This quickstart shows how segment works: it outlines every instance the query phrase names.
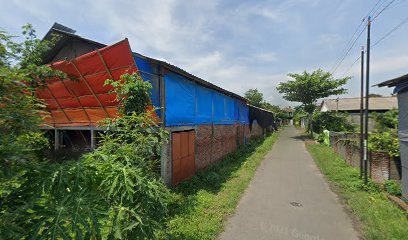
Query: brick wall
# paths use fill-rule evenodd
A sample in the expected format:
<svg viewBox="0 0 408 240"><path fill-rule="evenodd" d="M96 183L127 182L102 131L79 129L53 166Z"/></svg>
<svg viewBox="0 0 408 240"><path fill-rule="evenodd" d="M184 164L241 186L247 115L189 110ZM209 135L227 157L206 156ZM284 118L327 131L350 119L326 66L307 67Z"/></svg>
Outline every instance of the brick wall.
<svg viewBox="0 0 408 240"><path fill-rule="evenodd" d="M381 183L385 181L390 179L395 180L401 180L401 164L399 158L390 157L388 153L384 152L371 152L369 162L369 176L376 182ZM353 144L348 141L356 137L358 135L341 135L336 133L330 136L331 140L331 145L334 151L342 157L346 162L349 165L359 169L360 167L360 147Z"/></svg>
<svg viewBox="0 0 408 240"><path fill-rule="evenodd" d="M243 143L243 129L248 127L238 124L232 125L203 125L197 126L196 131L196 168L200 169L204 168L212 163L216 162L220 160L228 154L233 152L237 147L238 143Z"/></svg>
<svg viewBox="0 0 408 240"><path fill-rule="evenodd" d="M196 170L202 169L213 163L220 161L222 158L236 150L239 145L244 143L244 137L247 142L257 137L262 136L262 129L259 125L255 123L252 128L252 130L250 130L248 125L242 125L238 124L230 125L209 125L187 126L169 127L165 129L169 132L195 130L195 164ZM172 172L171 161L172 151L170 142L163 145L161 161L162 163L162 176L166 183L170 186Z"/></svg>
<svg viewBox="0 0 408 240"><path fill-rule="evenodd" d="M369 165L370 163L370 176L374 182L382 183L389 179L389 171L390 157L388 153L384 152L372 152L371 151Z"/></svg>

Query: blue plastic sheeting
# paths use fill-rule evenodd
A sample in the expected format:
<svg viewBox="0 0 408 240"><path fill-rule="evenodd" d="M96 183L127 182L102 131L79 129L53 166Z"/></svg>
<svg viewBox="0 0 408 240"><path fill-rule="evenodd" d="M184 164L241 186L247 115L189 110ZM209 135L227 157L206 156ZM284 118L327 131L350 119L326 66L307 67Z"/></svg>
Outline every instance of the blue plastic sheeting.
<svg viewBox="0 0 408 240"><path fill-rule="evenodd" d="M206 88L196 85L196 115L195 122L198 124L207 124L212 123L213 119L212 118L212 92L210 89Z"/></svg>
<svg viewBox="0 0 408 240"><path fill-rule="evenodd" d="M237 122L245 124L249 124L249 110L245 103L237 99L218 92L212 89L206 88L193 82L182 76L172 72L167 72L164 77L166 92L166 126L198 125L203 124L233 124Z"/></svg>
<svg viewBox="0 0 408 240"><path fill-rule="evenodd" d="M151 93L151 99L154 107L159 108L160 108L160 99L159 80L157 72L157 67L145 59L142 58L136 55L134 55L135 62L137 67L140 71L139 73L144 81L146 81L150 82L152 86ZM160 110L156 110L156 114L160 117Z"/></svg>
<svg viewBox="0 0 408 240"><path fill-rule="evenodd" d="M179 75L171 73L167 73L164 77L166 90L166 126L179 125L191 125L195 123L195 87L194 83L190 81Z"/></svg>
<svg viewBox="0 0 408 240"><path fill-rule="evenodd" d="M248 106L247 106L243 103L242 102L238 102L238 121L242 123L249 123L249 110Z"/></svg>

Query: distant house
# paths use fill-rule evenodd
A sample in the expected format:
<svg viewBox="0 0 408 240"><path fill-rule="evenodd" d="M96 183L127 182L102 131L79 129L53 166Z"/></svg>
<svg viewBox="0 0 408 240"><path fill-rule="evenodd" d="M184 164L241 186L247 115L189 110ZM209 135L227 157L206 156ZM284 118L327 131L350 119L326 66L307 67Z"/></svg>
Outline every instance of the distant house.
<svg viewBox="0 0 408 240"><path fill-rule="evenodd" d="M319 110L321 112L339 112L348 113L350 121L355 124L360 124L360 98L338 98L336 99L327 99L322 101ZM369 113L375 112L379 112L379 113L388 111L392 109L398 109L397 96L388 96L384 97L369 97ZM371 119L369 119L369 130L373 129L375 125L374 121Z"/></svg>
<svg viewBox="0 0 408 240"><path fill-rule="evenodd" d="M408 137L407 139L408 133L408 74L377 84L381 87L386 86L391 87L395 87L394 92L398 95L398 100L399 122L398 131L400 143L400 151L402 175L402 183L403 187L402 192L404 198L408 199Z"/></svg>

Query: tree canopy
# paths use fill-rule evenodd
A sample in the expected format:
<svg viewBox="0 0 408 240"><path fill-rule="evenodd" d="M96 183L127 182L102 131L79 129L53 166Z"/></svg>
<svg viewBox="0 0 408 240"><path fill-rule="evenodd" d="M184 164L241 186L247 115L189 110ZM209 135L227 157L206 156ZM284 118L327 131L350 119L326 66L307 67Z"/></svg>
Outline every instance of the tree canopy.
<svg viewBox="0 0 408 240"><path fill-rule="evenodd" d="M36 33L31 24L28 24L22 27L22 40L0 29L0 133L0 164L5 164L9 165L16 160L23 161L34 158L29 154L31 143L37 142L41 139L41 135L38 128L41 121L41 116L45 114L43 111L44 103L34 96L34 91L36 87L41 87L47 78L52 77L65 77L64 73L54 70L47 66L42 65L43 57L46 52L52 45L54 41L42 41L36 37ZM42 145L46 146L44 137L42 138Z"/></svg>
<svg viewBox="0 0 408 240"><path fill-rule="evenodd" d="M294 73L289 73L288 76L294 79L289 81L280 83L277 88L278 92L283 94L283 98L286 100L296 102L301 102L306 112L312 113L315 107L314 103L315 104L318 99L327 97L333 95L338 95L343 94L348 92L345 88L341 87L346 84L350 77L346 77L337 79L334 79L331 73L319 69L310 73L306 71L300 74Z"/></svg>
<svg viewBox="0 0 408 240"><path fill-rule="evenodd" d="M244 96L249 102L251 104L258 107L262 107L262 106L264 102L263 93L259 92L259 90L255 88L256 89L250 89L247 91L246 91Z"/></svg>

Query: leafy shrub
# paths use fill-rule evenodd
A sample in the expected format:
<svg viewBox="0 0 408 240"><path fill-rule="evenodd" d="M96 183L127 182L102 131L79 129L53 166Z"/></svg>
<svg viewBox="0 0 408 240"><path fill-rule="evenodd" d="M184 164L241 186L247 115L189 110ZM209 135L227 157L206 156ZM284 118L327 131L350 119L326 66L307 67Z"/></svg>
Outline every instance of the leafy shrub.
<svg viewBox="0 0 408 240"><path fill-rule="evenodd" d="M401 196L402 192L401 185L400 183L394 180L387 180L384 184L384 190L390 194L396 196Z"/></svg>
<svg viewBox="0 0 408 240"><path fill-rule="evenodd" d="M399 146L398 129L397 131L398 125L398 111L394 109L383 113L374 113L373 117L376 123L376 129L369 136L369 147L371 150L382 151L388 152L391 156L399 156Z"/></svg>
<svg viewBox="0 0 408 240"><path fill-rule="evenodd" d="M44 114L43 109L45 106L42 101L35 97L34 91L35 87L41 87L47 78L57 76L62 77L66 76L62 72L54 70L47 66L41 65L43 53L51 47L54 41L41 40L36 38L35 31L29 23L23 27L22 41L16 42L13 40L17 37L11 35L0 29L0 139L0 163L2 172L8 175L13 174L15 165L28 160L31 161L38 157L41 158L41 149L36 146L44 147L48 146L38 132L38 127L41 122L41 118ZM29 146L25 145L24 142L29 141ZM39 137L36 141L35 136ZM34 144L38 139L40 141Z"/></svg>
<svg viewBox="0 0 408 240"><path fill-rule="evenodd" d="M122 116L105 121L106 132L101 137L102 145L92 152L82 156L79 161L66 161L59 164L54 164L43 162L36 163L29 161L22 165L20 173L12 184L7 184L7 190L1 189L0 208L0 239L7 239L151 239L155 238L158 231L163 229L164 219L167 215L169 202L172 196L157 174L158 160L162 143L167 137L167 133L163 129L158 127L152 111L146 111L146 105L145 98L130 98L124 95L118 95L118 99L122 104L119 110ZM126 81L114 85L115 91L121 91L125 88L127 92L141 96L149 96L150 83L136 84L135 81L141 81L136 74L126 75ZM20 139L34 145L38 144L30 135ZM145 110L139 113L142 106Z"/></svg>
<svg viewBox="0 0 408 240"><path fill-rule="evenodd" d="M397 129L398 127L398 111L397 109L393 109L383 113L373 113L372 116L376 123L376 130L380 132L383 131L385 131L389 129Z"/></svg>
<svg viewBox="0 0 408 240"><path fill-rule="evenodd" d="M117 95L117 99L119 103L119 108L123 114L129 114L134 112L139 113L145 112L147 107L150 103L150 93L149 91L152 87L150 83L143 81L140 75L136 73L130 74L126 73L121 76L119 81L109 79L105 81L105 85L111 85L114 89L114 91Z"/></svg>
<svg viewBox="0 0 408 240"><path fill-rule="evenodd" d="M399 156L399 140L396 129L390 129L380 132L374 132L369 135L369 139L368 144L369 149L377 151L383 151L387 152L392 156Z"/></svg>
<svg viewBox="0 0 408 240"><path fill-rule="evenodd" d="M351 124L347 119L347 115L343 113L322 112L318 112L313 115L312 125L313 131L313 132L320 133L322 133L325 129L330 131L341 132L350 132L354 131L355 126Z"/></svg>

